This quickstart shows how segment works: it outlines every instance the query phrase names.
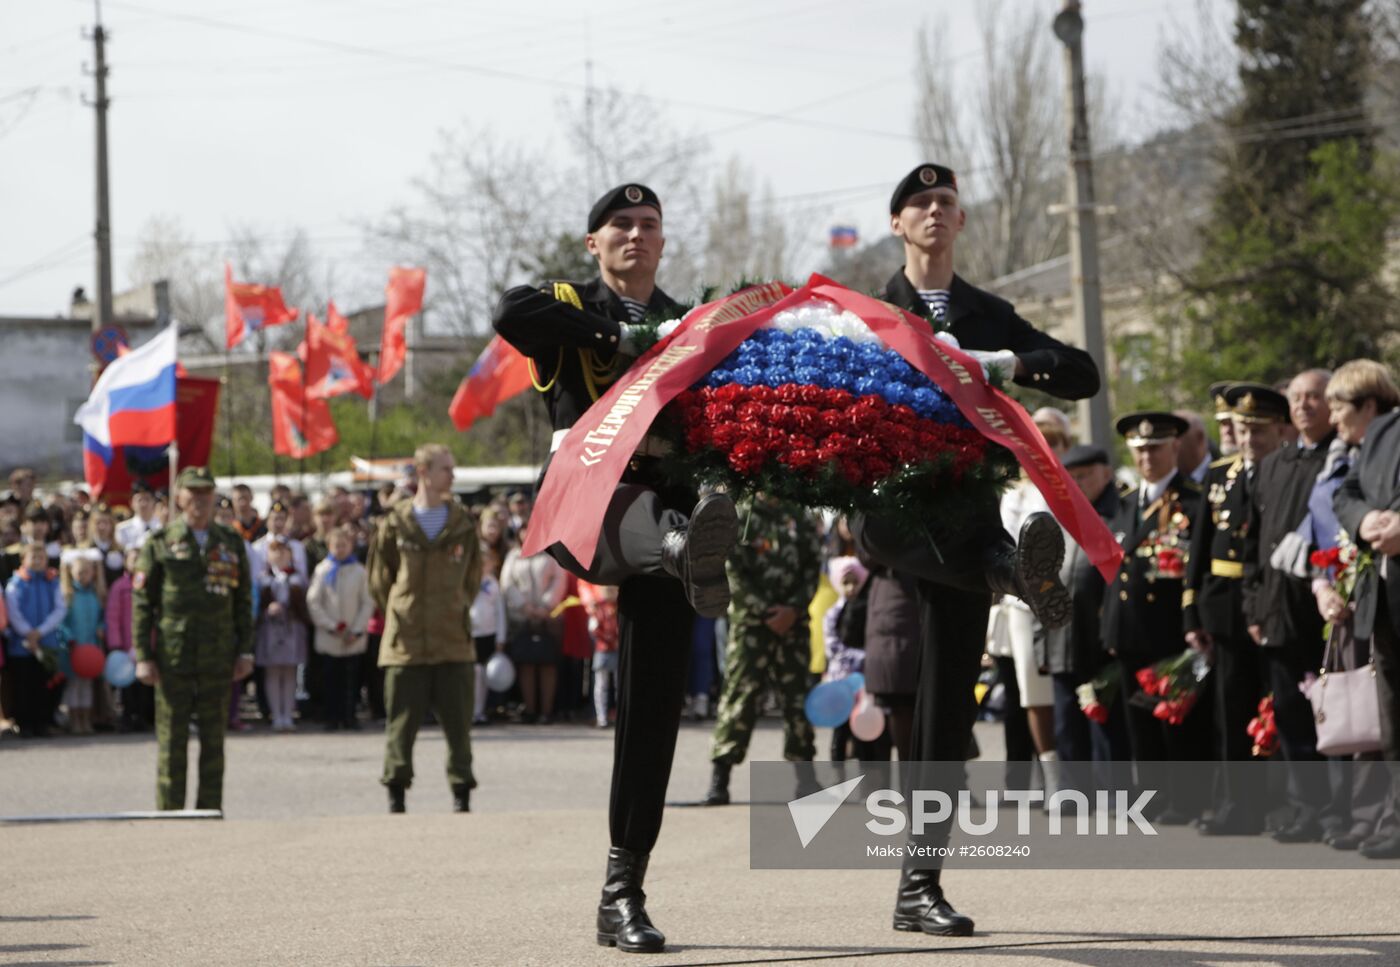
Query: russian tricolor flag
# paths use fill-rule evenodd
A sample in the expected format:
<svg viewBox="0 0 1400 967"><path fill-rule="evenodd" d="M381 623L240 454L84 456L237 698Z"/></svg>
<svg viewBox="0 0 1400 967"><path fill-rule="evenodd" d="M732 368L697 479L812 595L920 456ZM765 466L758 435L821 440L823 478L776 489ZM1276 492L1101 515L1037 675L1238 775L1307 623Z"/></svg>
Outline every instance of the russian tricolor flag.
<svg viewBox="0 0 1400 967"><path fill-rule="evenodd" d="M99 378L89 398L76 412L73 422L83 427L86 456L94 456L106 463L110 462L113 448L119 446L158 447L170 444L176 436L177 325L172 325L137 349L120 356L108 365Z"/></svg>

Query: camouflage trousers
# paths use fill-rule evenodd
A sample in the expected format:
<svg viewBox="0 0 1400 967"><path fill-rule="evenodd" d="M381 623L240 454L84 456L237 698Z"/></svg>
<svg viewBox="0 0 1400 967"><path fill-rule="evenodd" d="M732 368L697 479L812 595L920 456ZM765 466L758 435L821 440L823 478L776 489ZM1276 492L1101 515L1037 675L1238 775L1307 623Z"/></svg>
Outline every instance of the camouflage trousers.
<svg viewBox="0 0 1400 967"><path fill-rule="evenodd" d="M163 672L155 693L155 726L158 750L157 809L163 810L185 809L190 724L192 717L198 726L199 741L198 787L195 809L221 809L223 777L225 768L224 742L231 691L231 668L221 674Z"/></svg>
<svg viewBox="0 0 1400 967"><path fill-rule="evenodd" d="M791 761L810 761L815 757L814 732L804 709L811 655L809 625L801 621L781 637L765 627L733 626L725 658L725 680L718 709L711 756L712 761L738 765L745 757L759 711L759 704L768 687L772 687L779 696L784 722L784 759Z"/></svg>

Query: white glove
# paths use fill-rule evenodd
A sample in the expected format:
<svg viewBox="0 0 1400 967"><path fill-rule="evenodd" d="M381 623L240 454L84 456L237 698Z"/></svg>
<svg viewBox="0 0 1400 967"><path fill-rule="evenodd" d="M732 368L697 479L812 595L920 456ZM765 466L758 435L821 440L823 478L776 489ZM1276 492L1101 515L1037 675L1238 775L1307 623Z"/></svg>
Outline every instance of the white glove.
<svg viewBox="0 0 1400 967"><path fill-rule="evenodd" d="M981 366L985 377L990 379L993 369L1000 371L1004 380L1009 381L1015 373L1016 357L1015 353L1009 350L988 351L966 350L967 354L977 360Z"/></svg>
<svg viewBox="0 0 1400 967"><path fill-rule="evenodd" d="M949 331L939 331L934 334L935 338L954 348L961 348L960 343L956 336Z"/></svg>

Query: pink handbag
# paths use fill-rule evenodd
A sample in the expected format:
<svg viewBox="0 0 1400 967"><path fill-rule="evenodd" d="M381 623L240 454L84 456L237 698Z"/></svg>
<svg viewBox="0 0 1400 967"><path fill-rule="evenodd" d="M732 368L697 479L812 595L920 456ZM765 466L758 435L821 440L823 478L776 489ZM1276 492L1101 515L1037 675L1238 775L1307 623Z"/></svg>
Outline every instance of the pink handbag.
<svg viewBox="0 0 1400 967"><path fill-rule="evenodd" d="M1323 666L1307 696L1313 708L1318 753L1330 756L1344 756L1381 750L1380 714L1373 655L1369 654L1367 664L1354 670L1343 670L1341 656L1352 641L1352 620L1334 622L1324 653Z"/></svg>

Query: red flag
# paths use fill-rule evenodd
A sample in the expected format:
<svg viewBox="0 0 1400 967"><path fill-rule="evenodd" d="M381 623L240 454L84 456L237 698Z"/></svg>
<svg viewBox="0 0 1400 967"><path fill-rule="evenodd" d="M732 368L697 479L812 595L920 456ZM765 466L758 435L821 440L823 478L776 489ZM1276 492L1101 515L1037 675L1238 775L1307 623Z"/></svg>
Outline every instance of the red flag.
<svg viewBox="0 0 1400 967"><path fill-rule="evenodd" d="M333 332L342 333L349 333L349 321L338 312L333 302L329 302L327 309L327 328Z"/></svg>
<svg viewBox="0 0 1400 967"><path fill-rule="evenodd" d="M243 340L246 332L294 321L298 315L298 310L288 308L285 304L279 287L237 282L233 281L231 265L226 262L226 347L231 349Z"/></svg>
<svg viewBox="0 0 1400 967"><path fill-rule="evenodd" d="M373 394L373 368L361 360L354 340L348 331L336 331L318 321L313 314L307 314L305 352L298 351L306 366L306 390L308 398L324 399L354 392L368 400ZM328 317L342 319L331 302L328 308Z"/></svg>
<svg viewBox="0 0 1400 967"><path fill-rule="evenodd" d="M408 319L421 310L425 285L426 273L424 269L395 267L390 272L389 281L386 287L386 300L377 381L382 385L390 381L402 367L406 356L406 344L405 331Z"/></svg>
<svg viewBox="0 0 1400 967"><path fill-rule="evenodd" d="M454 425L458 431L465 431L479 418L490 416L500 403L519 394L531 386L531 378L527 359L496 335L489 342L456 391L448 411Z"/></svg>
<svg viewBox="0 0 1400 967"><path fill-rule="evenodd" d="M168 486L170 473L168 447L113 447L109 448L85 447L84 468L88 488L94 499L101 497L111 504L126 504L129 500L132 483L139 480L157 490ZM216 419L220 380L182 376L177 377L176 408L178 451L177 471L187 466L208 466Z"/></svg>
<svg viewBox="0 0 1400 967"><path fill-rule="evenodd" d="M306 396L300 365L294 354L280 352L269 353L269 377L275 453L295 458L306 458L336 445L339 438L328 405L324 399L311 399Z"/></svg>

